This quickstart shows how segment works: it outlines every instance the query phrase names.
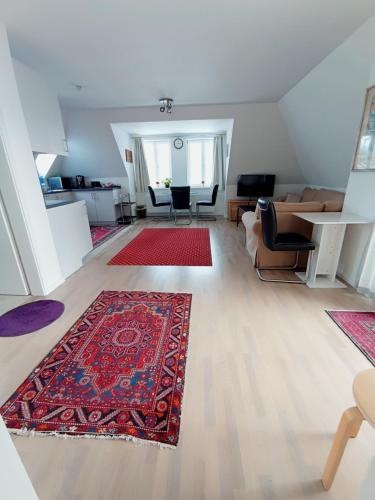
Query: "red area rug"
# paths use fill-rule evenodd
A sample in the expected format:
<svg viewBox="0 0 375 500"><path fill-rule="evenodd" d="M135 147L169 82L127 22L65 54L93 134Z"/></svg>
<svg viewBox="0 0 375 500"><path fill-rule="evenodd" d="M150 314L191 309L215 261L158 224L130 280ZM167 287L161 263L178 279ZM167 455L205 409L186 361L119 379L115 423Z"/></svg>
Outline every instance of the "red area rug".
<svg viewBox="0 0 375 500"><path fill-rule="evenodd" d="M33 431L37 433L70 435L74 437L102 437L133 440L139 439L176 447L178 441L187 349L191 295L187 294L108 291L103 291L80 318L16 391L0 410L8 429L17 433Z"/></svg>
<svg viewBox="0 0 375 500"><path fill-rule="evenodd" d="M94 248L100 245L109 239L125 227L122 225L102 225L98 226L90 226L91 236Z"/></svg>
<svg viewBox="0 0 375 500"><path fill-rule="evenodd" d="M107 263L110 265L133 265L184 266L212 266L209 229L205 228L193 228L189 229L185 228L152 228L142 230L139 235L135 238Z"/></svg>
<svg viewBox="0 0 375 500"><path fill-rule="evenodd" d="M333 320L349 338L362 352L375 367L375 312L338 311L326 311Z"/></svg>

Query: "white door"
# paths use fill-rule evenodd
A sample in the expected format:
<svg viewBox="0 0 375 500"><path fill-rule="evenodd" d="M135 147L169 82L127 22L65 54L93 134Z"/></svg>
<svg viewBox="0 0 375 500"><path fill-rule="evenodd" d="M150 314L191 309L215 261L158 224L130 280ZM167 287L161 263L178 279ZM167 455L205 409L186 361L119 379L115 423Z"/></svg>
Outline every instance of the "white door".
<svg viewBox="0 0 375 500"><path fill-rule="evenodd" d="M6 213L2 199L0 194L0 251L1 255L0 264L0 294L19 295L28 295L29 293L28 287L18 252Z"/></svg>
<svg viewBox="0 0 375 500"><path fill-rule="evenodd" d="M74 198L79 201L82 200L86 202L86 206L87 210L88 218L90 222L96 222L99 220L97 212L96 203L96 201L94 197L94 192L90 191L81 192L79 191L74 191Z"/></svg>
<svg viewBox="0 0 375 500"><path fill-rule="evenodd" d="M115 203L112 189L105 191L97 191L93 192L95 198L98 221L107 222L115 222L116 220L115 207Z"/></svg>

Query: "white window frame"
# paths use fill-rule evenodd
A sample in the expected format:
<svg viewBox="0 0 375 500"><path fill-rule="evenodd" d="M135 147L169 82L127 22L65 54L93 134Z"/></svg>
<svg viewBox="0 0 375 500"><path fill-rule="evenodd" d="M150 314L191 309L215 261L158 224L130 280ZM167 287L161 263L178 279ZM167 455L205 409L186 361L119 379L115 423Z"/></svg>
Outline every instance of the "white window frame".
<svg viewBox="0 0 375 500"><path fill-rule="evenodd" d="M199 185L190 183L190 150L189 144L193 142L202 142L200 143L211 141L213 144L214 140L214 136L207 136L205 137L192 137L187 140L187 163L186 167L187 175L187 182L191 187L196 188L210 188L213 186L214 168L214 160L212 157L212 177L211 184L207 185L206 182L203 186L201 182ZM203 179L206 179L205 172L205 164L206 166L205 157L205 149L206 148L202 147L201 156L202 171Z"/></svg>
<svg viewBox="0 0 375 500"><path fill-rule="evenodd" d="M146 137L142 139L143 145L146 143L151 143L154 145L157 143L168 143L169 147L169 159L170 171L168 177L172 178L172 173L173 169L172 162L172 146L170 138L162 137L150 138L152 137ZM156 179L154 184L150 178L150 183L152 187L163 187L162 182L165 177L161 178L158 171L158 165L156 160ZM154 155L156 159L158 158L154 149ZM158 186L155 182L159 181L160 185ZM147 158L145 154L146 162L147 165ZM148 175L150 176L150 170Z"/></svg>

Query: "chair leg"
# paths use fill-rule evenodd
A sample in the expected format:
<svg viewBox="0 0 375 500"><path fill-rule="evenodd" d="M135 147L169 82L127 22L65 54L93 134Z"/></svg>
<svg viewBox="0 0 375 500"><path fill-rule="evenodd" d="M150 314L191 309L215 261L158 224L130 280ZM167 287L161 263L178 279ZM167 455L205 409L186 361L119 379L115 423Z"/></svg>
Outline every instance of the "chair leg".
<svg viewBox="0 0 375 500"><path fill-rule="evenodd" d="M190 208L189 211L189 221L187 222L177 223L177 210L174 210L175 216L175 225L182 226L186 225L190 225L192 222L192 217L193 219L192 212L192 208ZM185 216L182 216L183 219L185 219Z"/></svg>
<svg viewBox="0 0 375 500"><path fill-rule="evenodd" d="M199 206L197 203L196 208L196 217L198 221L199 219Z"/></svg>
<svg viewBox="0 0 375 500"><path fill-rule="evenodd" d="M261 272L264 271L271 271L275 270L284 271L291 271L295 270L298 266L299 256L299 251L297 251L296 254L296 259L294 265L290 267L268 267L256 268L256 270L258 277L261 281L268 282L278 283L301 284L305 284L305 282L300 280L291 280L273 279L269 279L262 276Z"/></svg>
<svg viewBox="0 0 375 500"><path fill-rule="evenodd" d="M334 439L325 467L322 478L323 487L327 490L331 487L343 455L347 443L350 438L355 438L357 435L363 421L363 417L357 407L352 407L345 411L342 416L337 430Z"/></svg>
<svg viewBox="0 0 375 500"><path fill-rule="evenodd" d="M215 221L217 220L216 216L204 215L200 215L199 209L199 205L196 205L197 213L197 219L199 219L205 221Z"/></svg>

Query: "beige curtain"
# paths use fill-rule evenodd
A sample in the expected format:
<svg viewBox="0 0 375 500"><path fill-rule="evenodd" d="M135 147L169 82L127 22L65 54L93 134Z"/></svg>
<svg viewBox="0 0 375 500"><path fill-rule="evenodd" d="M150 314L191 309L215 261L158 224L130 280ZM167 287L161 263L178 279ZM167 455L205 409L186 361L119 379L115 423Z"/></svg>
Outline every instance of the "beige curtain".
<svg viewBox="0 0 375 500"><path fill-rule="evenodd" d="M226 170L226 134L219 134L214 137L214 148L213 146L214 153L214 166L213 185L219 184L219 190L225 190Z"/></svg>
<svg viewBox="0 0 375 500"><path fill-rule="evenodd" d="M134 138L134 163L136 191L140 193L146 192L147 188L150 183L148 171L143 147L142 138Z"/></svg>

